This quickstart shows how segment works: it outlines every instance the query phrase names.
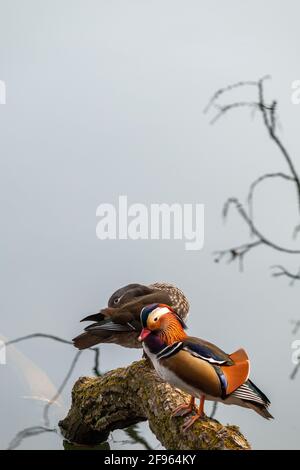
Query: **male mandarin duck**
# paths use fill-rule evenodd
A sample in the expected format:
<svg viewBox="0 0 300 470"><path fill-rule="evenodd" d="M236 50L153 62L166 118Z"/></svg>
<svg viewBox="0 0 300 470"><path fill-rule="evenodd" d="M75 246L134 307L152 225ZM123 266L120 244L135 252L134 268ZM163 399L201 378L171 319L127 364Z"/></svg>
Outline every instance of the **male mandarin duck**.
<svg viewBox="0 0 300 470"><path fill-rule="evenodd" d="M141 330L140 315L141 309L145 306L154 303L161 303L170 305L180 318L184 320L187 316L189 309L189 304L187 299L182 291L174 285L167 283L155 283L148 286L137 284L129 284L119 289L111 295L108 301L108 307L103 309L98 313L85 317L82 321L94 321L94 323L85 328L85 332L74 338L73 343L79 349L85 349L100 343L114 343L125 347L136 348L141 348L142 346L138 339L139 334Z"/></svg>
<svg viewBox="0 0 300 470"><path fill-rule="evenodd" d="M191 395L191 400L189 404L182 405L173 412L173 416L184 416L191 412L195 409L195 398L200 398L200 403L196 415L191 416L185 425L184 430L188 429L195 421L204 415L204 404L205 400L219 401L225 404L233 404L252 409L262 416L267 419L273 418L268 409L270 402L267 398L249 378L250 363L246 352L242 348L229 355L213 344L199 338L187 336L185 332L186 327L182 319L167 305L154 303L142 309L141 314L142 331L139 337L145 352L152 362L157 373L163 380Z"/></svg>

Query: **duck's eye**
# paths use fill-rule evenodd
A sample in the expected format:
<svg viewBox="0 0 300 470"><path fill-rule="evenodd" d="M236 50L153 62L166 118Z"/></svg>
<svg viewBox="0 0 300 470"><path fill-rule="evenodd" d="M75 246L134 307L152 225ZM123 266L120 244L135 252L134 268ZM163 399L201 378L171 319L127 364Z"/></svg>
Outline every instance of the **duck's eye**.
<svg viewBox="0 0 300 470"><path fill-rule="evenodd" d="M154 319L155 323L158 319L158 317L155 317Z"/></svg>
<svg viewBox="0 0 300 470"><path fill-rule="evenodd" d="M116 298L115 300L114 298L114 304L120 303L119 302L120 298Z"/></svg>

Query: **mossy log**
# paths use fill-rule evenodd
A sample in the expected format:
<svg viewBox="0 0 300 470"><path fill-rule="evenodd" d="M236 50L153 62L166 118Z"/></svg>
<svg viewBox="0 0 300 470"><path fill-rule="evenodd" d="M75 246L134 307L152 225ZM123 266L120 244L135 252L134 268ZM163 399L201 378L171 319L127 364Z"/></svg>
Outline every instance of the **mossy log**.
<svg viewBox="0 0 300 470"><path fill-rule="evenodd" d="M184 433L181 428L186 418L170 416L176 407L184 402L188 402L190 397L181 391L161 381L145 358L125 368L121 368L111 371L100 377L82 377L75 383L72 393L72 405L67 417L59 423L64 437L70 441L79 444L96 444L106 439L111 431L124 428L136 423L147 420L152 431L166 449L194 450L215 449L248 450L250 446L246 439L240 432L237 426L224 426L214 419L206 418L199 420Z"/></svg>

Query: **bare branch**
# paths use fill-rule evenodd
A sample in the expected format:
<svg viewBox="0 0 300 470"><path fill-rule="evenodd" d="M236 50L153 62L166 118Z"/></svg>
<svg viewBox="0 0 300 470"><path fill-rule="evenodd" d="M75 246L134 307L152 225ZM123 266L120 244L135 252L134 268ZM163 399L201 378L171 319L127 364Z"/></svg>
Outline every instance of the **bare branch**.
<svg viewBox="0 0 300 470"><path fill-rule="evenodd" d="M277 269L277 271L273 272L272 275L274 277L278 277L285 276L291 279L290 284L292 286L296 280L300 280L300 268L296 274L292 273L289 271L284 267L280 265L275 265L270 268L275 269Z"/></svg>
<svg viewBox="0 0 300 470"><path fill-rule="evenodd" d="M31 334L16 338L12 340L10 340L4 343L6 347L7 346L12 345L19 342L30 339L35 338L45 338L54 340L61 343L66 344L73 345L73 343L72 342L59 337L54 335L42 333L35 333Z"/></svg>
<svg viewBox="0 0 300 470"><path fill-rule="evenodd" d="M243 271L243 265L244 257L249 251L258 246L264 244L260 240L250 243L246 243L242 245L232 248L223 250L219 250L213 253L216 255L215 262L220 262L223 258L227 257L228 264L236 260L240 261L239 262L239 265L240 271Z"/></svg>
<svg viewBox="0 0 300 470"><path fill-rule="evenodd" d="M264 236L256 227L253 221L247 213L237 198L229 198L226 202L223 208L223 218L226 219L228 215L229 208L233 205L239 214L248 226L252 235L256 237L256 241L242 244L238 246L227 249L214 251L215 256L216 254L215 262L220 262L223 258L227 258L229 264L230 263L238 259L241 272L243 269L243 262L246 254L256 247L264 245L277 251L289 254L300 254L300 250L296 250L278 245Z"/></svg>
<svg viewBox="0 0 300 470"><path fill-rule="evenodd" d="M80 356L83 351L78 351L75 355L72 361L69 369L57 391L54 397L45 404L43 411L43 418L44 426L34 426L20 430L9 445L8 449L15 449L21 444L24 439L46 432L57 432L57 429L50 427L49 413L50 407L60 396L72 374ZM0 349L23 341L35 338L44 338L53 340L65 344L73 346L73 342L66 340L55 335L40 333L34 333L7 341L1 344ZM99 357L100 351L99 347L97 347L88 349L94 353L94 365L93 370L96 376L101 376L99 369Z"/></svg>
<svg viewBox="0 0 300 470"><path fill-rule="evenodd" d="M291 174L294 178L295 183L297 192L298 202L298 208L300 213L300 179L292 160L287 150L275 132L275 127L273 123L274 110L277 102L272 102L276 104L272 108L269 114L265 105L264 96L263 79L258 81L259 99L260 107L262 114L264 123L269 133L270 138L272 139L279 149L285 160L290 170Z"/></svg>
<svg viewBox="0 0 300 470"><path fill-rule="evenodd" d="M9 450L18 448L22 444L23 440L47 432L58 432L58 428L51 428L50 426L49 413L50 407L59 397L64 389L74 370L79 358L83 351L77 351L65 376L54 397L44 406L43 413L43 418L44 426L32 426L19 431L11 441L8 447ZM36 338L44 338L49 339L73 346L73 342L64 339L54 335L42 333L34 333L5 342L0 348L4 346L9 346L25 340ZM146 439L140 436L138 431L134 426L130 426L123 431L137 443L139 443L147 449L151 449ZM100 348L99 347L89 348L94 354L94 361L93 372L97 377L101 377L102 375L99 368Z"/></svg>
<svg viewBox="0 0 300 470"><path fill-rule="evenodd" d="M270 109L270 113L271 123L272 131L275 132L276 130L276 123L277 119L276 118L276 113L277 103L278 102L274 101L273 102Z"/></svg>
<svg viewBox="0 0 300 470"><path fill-rule="evenodd" d="M293 325L294 323L294 328L292 332L292 334L296 334L299 331L300 327L300 320L292 320Z"/></svg>
<svg viewBox="0 0 300 470"><path fill-rule="evenodd" d="M44 408L43 415L43 419L45 424L45 428L50 426L49 415L49 409L52 404L56 402L56 401L60 396L68 381L72 374L80 356L82 352L83 351L77 351L77 353L76 353L69 369L63 380L62 384L61 384L53 398L48 402L46 404Z"/></svg>
<svg viewBox="0 0 300 470"><path fill-rule="evenodd" d="M276 172L278 173L268 173L261 176L256 179L250 186L248 195L247 200L249 207L249 216L252 221L253 219L253 208L254 192L258 185L268 179L279 178L289 181L293 182L295 181L294 177L293 177L281 172Z"/></svg>
<svg viewBox="0 0 300 470"><path fill-rule="evenodd" d="M292 380L295 379L296 376L300 368L300 362L299 360L298 364L296 364L290 376L291 381Z"/></svg>
<svg viewBox="0 0 300 470"><path fill-rule="evenodd" d="M21 444L24 439L48 432L52 432L57 433L57 429L53 428L49 428L44 426L31 426L33 427L26 428L19 432L17 434L11 441L7 449L8 450L13 450L17 448Z"/></svg>
<svg viewBox="0 0 300 470"><path fill-rule="evenodd" d="M225 93L233 90L234 89L246 86L253 86L257 87L258 83L257 81L241 81L236 83L220 89L216 91L209 101L207 105L204 110L205 115L208 112L215 102L217 102L218 98Z"/></svg>
<svg viewBox="0 0 300 470"><path fill-rule="evenodd" d="M213 405L212 410L210 416L211 419L213 419L216 413L218 406L218 402L213 402Z"/></svg>
<svg viewBox="0 0 300 470"><path fill-rule="evenodd" d="M287 175L295 184L297 192L299 213L300 211L300 179L292 160L286 148L276 133L277 115L277 101L274 99L270 106L266 104L264 94L264 83L266 79L272 78L268 75L256 81L241 81L220 89L213 95L204 111L206 113L213 107L218 110L218 114L212 118L211 123L215 123L220 117L233 108L249 106L255 109L259 109L262 115L263 121L270 137L279 149L285 160L292 175ZM247 86L253 86L257 88L258 92L258 101L244 101L231 103L224 105L218 103L219 98L227 92Z"/></svg>
<svg viewBox="0 0 300 470"><path fill-rule="evenodd" d="M218 111L210 123L214 123L222 116L234 108L250 106L255 111L257 109L260 111L264 125L270 138L274 143L281 154L288 168L289 173L278 172L266 173L257 178L250 186L247 199L248 205L248 214L237 198L232 198L228 199L223 208L223 216L226 220L230 206L233 205L250 230L250 236L254 236L256 241L242 244L236 247L225 250L220 250L216 252L217 256L215 260L217 262L226 257L229 263L239 259L240 269L243 269L243 261L246 254L257 247L263 245L279 252L296 255L300 254L300 250L296 250L279 245L266 237L257 228L255 224L253 215L254 211L254 193L259 184L269 179L279 178L294 183L297 195L298 209L300 214L300 178L293 161L287 149L277 134L278 123L277 108L277 101L273 100L271 105L266 104L264 93L264 82L270 76L266 76L257 81L244 81L236 83L220 89L213 95L204 111L206 114L212 107ZM219 104L218 100L227 92L247 86L253 86L257 88L258 96L257 101L242 101L225 104ZM272 274L273 277L286 277L290 279L290 285L293 285L296 281L300 280L300 269L295 273L288 271L284 266L276 265L271 268L275 270ZM300 361L294 368L291 375L291 379L294 379L300 367ZM300 224L298 223L293 232L294 239L300 231ZM297 321L294 330L295 333L300 326L300 321Z"/></svg>
<svg viewBox="0 0 300 470"><path fill-rule="evenodd" d="M0 351L2 347L3 347L12 345L22 341L31 339L36 338L44 338L53 340L61 343L66 344L73 346L74 346L72 341L66 340L55 335L48 334L44 333L34 333L32 334L31 334L16 338L5 342L0 345ZM99 347L94 347L86 349L93 352L95 357L94 358L94 365L93 370L96 376L101 376L101 374L99 368L99 354L100 352Z"/></svg>
<svg viewBox="0 0 300 470"><path fill-rule="evenodd" d="M262 243L277 251L283 252L289 254L300 254L300 250L284 247L270 240L261 233L256 227L253 221L247 213L240 202L237 198L229 198L226 202L223 209L223 217L226 218L228 214L230 206L234 206L239 214L246 223L250 229L251 233L257 237Z"/></svg>
<svg viewBox="0 0 300 470"><path fill-rule="evenodd" d="M259 107L259 103L253 102L236 102L231 104L222 106L220 105L216 105L215 103L214 107L218 110L218 113L214 116L210 122L211 125L216 124L214 123L218 120L225 114L229 111L236 108L247 107L253 108L254 109L258 109Z"/></svg>

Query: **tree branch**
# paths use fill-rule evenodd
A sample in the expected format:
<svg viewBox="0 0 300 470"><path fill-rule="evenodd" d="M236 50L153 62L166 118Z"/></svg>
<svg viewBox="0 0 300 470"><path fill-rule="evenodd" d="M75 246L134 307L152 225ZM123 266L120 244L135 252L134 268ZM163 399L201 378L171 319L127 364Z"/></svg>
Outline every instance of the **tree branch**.
<svg viewBox="0 0 300 470"><path fill-rule="evenodd" d="M296 280L300 280L300 268L296 274L292 273L289 271L284 267L280 265L276 265L271 267L272 269L276 269L278 271L274 271L272 275L274 277L278 277L285 276L291 279L290 284L291 285L293 285Z"/></svg>
<svg viewBox="0 0 300 470"><path fill-rule="evenodd" d="M72 406L66 418L59 423L63 434L67 440L81 444L96 442L106 439L111 431L123 428L138 422L148 420L151 429L162 444L167 449L194 449L232 449L236 450L250 449L250 445L236 426L224 426L215 420L207 418L198 421L184 433L181 428L185 418L171 417L172 410L184 401L188 402L189 396L161 381L146 359L134 363L128 367L114 370L107 373L100 378L94 378L82 377L75 383L72 394Z"/></svg>
<svg viewBox="0 0 300 470"><path fill-rule="evenodd" d="M32 437L32 436L47 432L58 432L55 428L50 428L49 412L50 408L60 396L72 374L80 356L83 351L78 351L75 355L71 363L70 367L65 376L55 395L47 402L43 408L43 426L32 426L19 431L9 444L8 449L15 449L21 444L24 439ZM73 347L73 342L57 336L55 335L43 333L34 333L27 335L3 342L0 346L0 350L5 347L24 341L37 338L50 339L60 343L70 345ZM94 353L94 364L93 371L96 376L101 376L99 365L100 347L87 348Z"/></svg>
<svg viewBox="0 0 300 470"><path fill-rule="evenodd" d="M207 105L204 110L204 113L208 113L211 108L217 101L219 97L225 93L241 87L248 86L252 86L257 87L257 81L241 81L234 84L229 85L216 91L209 101Z"/></svg>
<svg viewBox="0 0 300 470"><path fill-rule="evenodd" d="M62 338L55 335L43 333L34 333L30 334L7 341L0 345L0 350L4 347L6 347L17 343L26 340L37 338L41 338L50 339L61 343L66 344L73 346L74 346L73 342ZM93 371L97 377L101 375L101 373L99 369L99 364L100 348L98 347L92 347L87 349L88 350L93 352L94 354L94 364Z"/></svg>
<svg viewBox="0 0 300 470"><path fill-rule="evenodd" d="M274 117L276 105L276 101L273 101L270 112L269 114L265 104L263 83L265 78L258 81L259 99L260 108L263 116L264 123L269 133L270 138L274 141L284 158L294 179L296 187L298 200L298 207L300 213L300 179L292 160L287 150L276 133L275 128L274 121Z"/></svg>
<svg viewBox="0 0 300 470"><path fill-rule="evenodd" d="M235 108L248 107L255 109L259 109L259 103L253 102L237 102L226 105L214 105L215 109L217 109L218 113L211 119L210 124L215 124L218 119L219 119L225 114L229 111Z"/></svg>
<svg viewBox="0 0 300 470"><path fill-rule="evenodd" d="M294 327L292 331L292 334L297 334L297 333L300 328L300 320L292 320L292 324L294 324Z"/></svg>
<svg viewBox="0 0 300 470"><path fill-rule="evenodd" d="M286 174L281 172L276 172L278 173L267 173L257 178L250 186L247 199L249 208L249 217L253 222L253 207L254 193L258 185L268 179L279 178L280 178L287 181L293 182L295 181L294 177L292 177Z"/></svg>
<svg viewBox="0 0 300 470"><path fill-rule="evenodd" d="M224 207L224 215L225 219L230 205L234 204L239 214L249 227L251 236L255 236L256 240L251 243L245 243L229 249L217 251L216 262L220 261L222 258L227 257L229 262L239 260L241 270L243 266L243 260L246 253L259 246L267 246L273 250L295 255L300 254L300 250L295 250L281 246L271 240L267 239L257 228L254 224L253 217L253 204L254 192L259 184L271 178L280 178L292 182L295 186L297 194L298 208L300 214L300 178L292 159L287 149L277 134L277 101L273 100L270 105L266 103L264 93L264 82L270 76L266 76L256 81L242 81L220 89L213 95L204 111L206 113L212 109L216 109L217 113L212 117L211 124L213 124L230 110L241 107L251 107L260 111L264 125L270 138L279 150L285 161L289 170L289 174L281 172L267 173L257 178L250 186L248 194L248 213L240 203L237 198L229 198ZM253 101L239 101L226 104L220 104L219 99L234 89L238 89L249 86L257 88L257 98ZM274 274L275 277L283 275L290 277L294 281L300 279L300 275L293 275L283 268L280 272ZM294 230L294 237L300 230L300 223Z"/></svg>
<svg viewBox="0 0 300 470"><path fill-rule="evenodd" d="M229 198L226 202L223 209L223 216L225 220L227 218L230 206L234 206L240 216L249 227L251 235L256 237L256 241L243 244L229 249L219 250L214 252L216 256L215 261L217 262L221 261L224 257L228 257L228 262L239 260L241 270L243 267L244 256L253 249L259 246L266 246L274 250L288 254L300 255L300 250L297 250L282 246L274 242L263 235L261 231L257 229L251 217L247 213L237 198Z"/></svg>

